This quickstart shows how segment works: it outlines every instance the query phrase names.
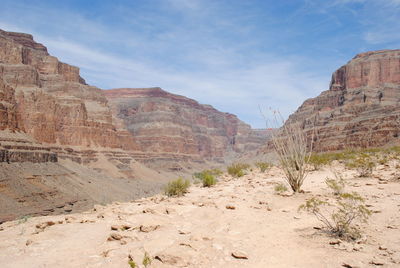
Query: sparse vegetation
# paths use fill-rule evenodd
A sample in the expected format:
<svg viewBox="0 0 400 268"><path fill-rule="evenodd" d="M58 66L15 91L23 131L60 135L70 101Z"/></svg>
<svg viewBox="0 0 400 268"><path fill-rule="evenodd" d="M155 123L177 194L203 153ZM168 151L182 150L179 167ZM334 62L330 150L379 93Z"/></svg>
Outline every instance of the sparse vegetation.
<svg viewBox="0 0 400 268"><path fill-rule="evenodd" d="M168 196L181 196L185 194L190 186L190 181L188 180L184 180L183 178L179 178L175 180L170 182L169 182L165 188L165 194Z"/></svg>
<svg viewBox="0 0 400 268"><path fill-rule="evenodd" d="M280 184L277 184L274 188L275 193L280 195L281 194L282 194L288 191L288 190L287 186L283 183L278 183Z"/></svg>
<svg viewBox="0 0 400 268"><path fill-rule="evenodd" d="M323 223L328 230L332 234L341 238L356 240L360 237L360 231L354 223L357 222L366 222L371 214L371 212L365 205L365 200L357 192L347 193L342 193L338 194L336 184L327 183L328 187L332 189L335 195L334 202L324 201L314 197L306 201L307 202L299 207L300 210L304 210L315 215L317 219ZM329 212L323 211L322 207L334 207L329 216L327 216Z"/></svg>
<svg viewBox="0 0 400 268"><path fill-rule="evenodd" d="M152 262L152 261L148 253L146 252L145 252L142 263L145 267L149 266Z"/></svg>
<svg viewBox="0 0 400 268"><path fill-rule="evenodd" d="M217 183L217 179L211 174L208 173L204 174L204 175L202 179L203 187L210 187L216 184Z"/></svg>
<svg viewBox="0 0 400 268"><path fill-rule="evenodd" d="M272 166L270 163L266 162L256 162L255 165L257 167L261 170L260 171L264 173L266 171Z"/></svg>
<svg viewBox="0 0 400 268"><path fill-rule="evenodd" d="M27 222L29 218L33 217L29 215L24 215L26 216L23 216L19 218L17 223L20 224Z"/></svg>
<svg viewBox="0 0 400 268"><path fill-rule="evenodd" d="M129 264L131 268L137 268L137 267L136 263L132 260L129 260L128 263Z"/></svg>
<svg viewBox="0 0 400 268"><path fill-rule="evenodd" d="M301 187L307 175L307 166L311 157L313 138L308 139L299 124L291 123L293 124L284 124L278 133L272 135L272 141L280 162L280 164L285 174L287 182L295 193L301 191Z"/></svg>
<svg viewBox="0 0 400 268"><path fill-rule="evenodd" d="M360 177L367 177L371 175L374 168L375 168L376 164L376 160L372 158L369 154L362 152L354 159L345 164L349 168L355 168L358 172Z"/></svg>
<svg viewBox="0 0 400 268"><path fill-rule="evenodd" d="M338 173L334 171L334 173L335 179L330 178L326 178L325 181L326 185L333 191L334 195L339 195L343 193L346 183L343 177Z"/></svg>
<svg viewBox="0 0 400 268"><path fill-rule="evenodd" d="M199 180L203 185L203 187L210 187L216 184L218 180L217 181L217 177L222 175L223 174L221 170L217 169L207 169L209 170L204 170L201 172L200 172L193 174L193 176L194 178Z"/></svg>
<svg viewBox="0 0 400 268"><path fill-rule="evenodd" d="M241 177L245 175L245 170L250 168L250 166L249 164L241 163L235 163L227 167L227 170L228 174L234 177Z"/></svg>

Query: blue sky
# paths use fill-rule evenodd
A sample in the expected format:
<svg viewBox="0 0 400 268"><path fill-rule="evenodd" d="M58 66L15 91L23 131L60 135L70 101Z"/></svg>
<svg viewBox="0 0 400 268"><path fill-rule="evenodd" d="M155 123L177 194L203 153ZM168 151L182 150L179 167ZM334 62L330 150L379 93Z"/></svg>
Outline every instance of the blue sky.
<svg viewBox="0 0 400 268"><path fill-rule="evenodd" d="M258 107L277 109L285 116L295 111L305 99L316 96L328 88L332 72L348 61L358 53L370 50L400 48L400 0L258 0L183 0L79 1L75 0L57 1L34 1L2 0L0 12L0 28L9 31L20 31L33 34L35 39L48 47L50 53L64 62L80 67L82 75L88 83L104 89L126 87L149 87L158 86L170 92L187 96L205 104L210 104L222 111L236 114L241 119L257 128L266 126Z"/></svg>

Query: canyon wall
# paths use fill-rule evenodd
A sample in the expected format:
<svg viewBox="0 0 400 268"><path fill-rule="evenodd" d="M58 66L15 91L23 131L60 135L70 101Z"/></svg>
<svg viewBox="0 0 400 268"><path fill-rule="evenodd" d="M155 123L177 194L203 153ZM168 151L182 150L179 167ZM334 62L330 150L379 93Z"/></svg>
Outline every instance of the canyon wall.
<svg viewBox="0 0 400 268"><path fill-rule="evenodd" d="M126 128L132 135L136 144L138 144L142 152L156 153L162 156L168 155L179 158L189 158L195 160L203 160L201 159L223 161L225 156L235 153L239 154L245 151L254 150L266 141L267 137L266 132L253 130L234 115L221 112L208 105L200 104L196 101L185 97L169 93L159 88L124 88L120 89L107 90L103 91L112 108L114 118L120 128Z"/></svg>
<svg viewBox="0 0 400 268"><path fill-rule="evenodd" d="M295 113L290 116L287 123L299 122L308 133L314 132L315 144L315 149L320 151L329 150L337 150L361 147L372 147L399 144L400 138L400 50L382 50L358 54L353 59L333 73L329 90L322 92L318 97L306 100Z"/></svg>

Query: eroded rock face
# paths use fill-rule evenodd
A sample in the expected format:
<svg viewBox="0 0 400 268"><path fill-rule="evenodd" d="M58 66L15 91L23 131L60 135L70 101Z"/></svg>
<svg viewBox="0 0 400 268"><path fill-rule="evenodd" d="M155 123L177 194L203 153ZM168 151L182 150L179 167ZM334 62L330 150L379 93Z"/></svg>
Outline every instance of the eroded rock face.
<svg viewBox="0 0 400 268"><path fill-rule="evenodd" d="M6 32L0 30L0 130L7 130L23 132L33 137L35 141L48 144L56 144L60 146L80 146L94 148L119 148L127 150L137 149L129 133L123 130L117 130L113 124L110 110L102 90L86 85L85 81L79 76L79 68L60 62L54 57L49 55L46 48L41 44L36 43L31 35L27 34Z"/></svg>
<svg viewBox="0 0 400 268"><path fill-rule="evenodd" d="M48 54L46 47L34 41L32 36L28 34L7 32L0 30L0 131L4 130L26 134L33 139L26 142L21 140L12 145L12 138L2 141L0 134L0 146L7 144L9 150L31 144L30 152L44 144L63 159L67 158L80 163L96 162L96 154L101 150L112 159L121 158L124 165L128 158L146 161L155 159L172 161L189 160L203 161L216 159L222 161L224 157L255 149L266 140L264 131L255 131L231 114L220 112L208 105L202 105L193 100L168 93L158 88L146 89L124 89L105 91L86 84L79 74L79 68L63 63L56 58ZM34 156L25 158L30 162ZM110 110L109 100L113 106Z"/></svg>
<svg viewBox="0 0 400 268"><path fill-rule="evenodd" d="M190 157L194 159L221 159L229 153L240 153L246 150L251 150L256 148L266 140L267 135L261 131L252 130L249 126L238 119L235 115L220 112L209 105L204 105L185 97L169 93L159 88L125 88L121 89L105 90L104 92L112 108L115 120L121 128L127 128L133 136L135 143L139 144L141 151L163 154L170 154L175 156Z"/></svg>
<svg viewBox="0 0 400 268"><path fill-rule="evenodd" d="M316 150L334 150L358 147L380 146L399 143L400 127L400 50L384 50L363 53L359 54L333 74L329 90L322 92L318 97L306 100L295 113L289 117L288 122L300 121L307 131L311 130L314 124L317 138L315 146Z"/></svg>

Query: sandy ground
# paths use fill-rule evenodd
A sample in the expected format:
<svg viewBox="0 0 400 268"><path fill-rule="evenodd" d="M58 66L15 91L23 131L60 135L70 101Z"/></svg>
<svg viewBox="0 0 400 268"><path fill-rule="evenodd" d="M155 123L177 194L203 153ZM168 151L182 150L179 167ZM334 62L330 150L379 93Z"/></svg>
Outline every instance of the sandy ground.
<svg viewBox="0 0 400 268"><path fill-rule="evenodd" d="M105 206L96 206L93 210L77 214L39 217L5 223L0 226L0 267L128 267L129 257L142 267L143 256L146 251L152 259L151 267L372 267L376 266L391 267L400 267L400 181L395 162L387 166L379 166L371 178L359 178L354 171L346 171L338 166L334 167L346 177L348 191L357 191L367 199L366 203L373 212L368 224L362 225L363 239L352 243L339 240L316 228L323 225L312 215L298 211L299 205L312 196L332 197L324 182L325 178L332 175L328 168L310 173L303 187L306 193L288 196L277 195L274 191L275 184L283 181L283 175L279 169L273 168L266 173L252 172L241 178L234 178L224 175L215 187L205 189L199 185L192 186L189 193L180 198L168 198L161 195L125 203L116 203Z"/></svg>

